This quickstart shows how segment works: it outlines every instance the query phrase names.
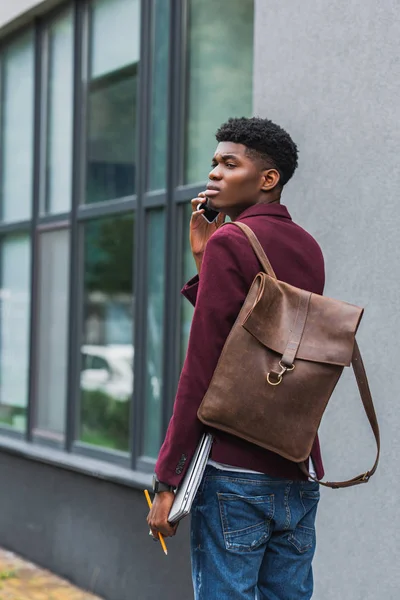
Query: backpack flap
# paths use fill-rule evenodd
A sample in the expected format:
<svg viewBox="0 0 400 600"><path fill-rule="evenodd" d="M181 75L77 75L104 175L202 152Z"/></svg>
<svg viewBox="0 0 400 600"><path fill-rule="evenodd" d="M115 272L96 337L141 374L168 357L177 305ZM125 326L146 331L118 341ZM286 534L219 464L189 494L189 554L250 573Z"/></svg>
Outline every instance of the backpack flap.
<svg viewBox="0 0 400 600"><path fill-rule="evenodd" d="M341 366L350 366L353 354L355 335L363 314L363 309L354 305L315 294L310 294L305 322L294 358L308 361L324 363ZM264 273L259 273L260 287L257 298L251 310L243 322L243 327L263 345L283 356L296 328L296 324L301 316L298 311L301 306L301 290L286 283L270 277Z"/></svg>

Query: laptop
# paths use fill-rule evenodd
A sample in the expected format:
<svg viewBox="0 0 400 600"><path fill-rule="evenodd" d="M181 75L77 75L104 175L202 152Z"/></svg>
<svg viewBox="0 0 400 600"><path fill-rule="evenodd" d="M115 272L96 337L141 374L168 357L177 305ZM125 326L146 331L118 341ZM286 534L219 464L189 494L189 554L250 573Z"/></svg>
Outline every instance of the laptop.
<svg viewBox="0 0 400 600"><path fill-rule="evenodd" d="M196 494L202 479L207 463L211 449L213 439L211 434L207 433L202 436L186 474L176 493L175 499L168 517L169 523L174 523L180 520L189 514Z"/></svg>

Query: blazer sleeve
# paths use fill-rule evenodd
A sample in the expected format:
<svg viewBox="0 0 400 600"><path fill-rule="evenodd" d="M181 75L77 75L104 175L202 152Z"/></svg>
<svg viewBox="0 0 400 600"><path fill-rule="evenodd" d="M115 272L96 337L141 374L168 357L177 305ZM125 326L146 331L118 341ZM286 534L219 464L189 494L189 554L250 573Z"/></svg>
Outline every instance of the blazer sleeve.
<svg viewBox="0 0 400 600"><path fill-rule="evenodd" d="M213 234L207 244L202 263L201 273L197 283L198 288L187 353L177 390L172 417L156 465L156 472L159 480L171 485L178 486L184 475L204 430L204 425L197 419L197 411L209 385L226 339L240 310L248 291L248 286L243 275L243 262L240 266L238 259L243 251L244 240L229 228L221 228Z"/></svg>

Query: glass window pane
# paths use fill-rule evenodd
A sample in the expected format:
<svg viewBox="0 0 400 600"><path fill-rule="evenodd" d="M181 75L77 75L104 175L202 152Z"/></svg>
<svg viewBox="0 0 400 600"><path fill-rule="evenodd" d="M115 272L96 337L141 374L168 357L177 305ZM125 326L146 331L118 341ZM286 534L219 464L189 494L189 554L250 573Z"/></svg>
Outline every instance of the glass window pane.
<svg viewBox="0 0 400 600"><path fill-rule="evenodd" d="M67 355L68 341L69 243L69 230L65 229L41 234L40 240L39 299L38 320L39 326L37 356L37 411L36 426L37 430L51 432L61 440L64 436L68 359Z"/></svg>
<svg viewBox="0 0 400 600"><path fill-rule="evenodd" d="M133 283L133 233L134 214L96 219L85 226L84 259L84 301L82 358L81 365L81 421L80 440L91 444L128 451L129 444L130 404L133 388L133 322L132 311L133 299L132 295Z"/></svg>
<svg viewBox="0 0 400 600"><path fill-rule="evenodd" d="M197 274L196 265L191 251L189 239L189 223L191 218L192 210L191 203L189 202L184 207L184 224L183 233L184 237L183 242L183 253L182 276L182 286L193 277ZM182 297L181 302L181 364L183 365L187 350L191 324L193 316L194 309L190 302L186 298Z"/></svg>
<svg viewBox="0 0 400 600"><path fill-rule="evenodd" d="M215 147L214 133L221 124L230 117L250 116L252 111L253 31L254 8L252 0L229 0L229 11L226 0L189 0L189 20L188 37L189 59L189 80L188 109L186 131L186 149L185 182L190 183L203 181L207 177Z"/></svg>
<svg viewBox="0 0 400 600"><path fill-rule="evenodd" d="M153 0L153 32L152 46L153 50L152 59L152 99L150 146L150 153L149 186L150 190L162 189L166 187L167 144L168 78L169 42L169 0Z"/></svg>
<svg viewBox="0 0 400 600"><path fill-rule="evenodd" d="M137 84L140 41L140 0L97 0L92 3L91 22L91 67L88 96L88 126L86 188L86 202L91 203L132 195L135 189L136 132Z"/></svg>
<svg viewBox="0 0 400 600"><path fill-rule="evenodd" d="M49 29L48 113L47 150L47 162L46 167L47 185L46 194L48 211L54 213L70 210L71 200L72 172L72 132L73 110L73 14L71 8L48 27Z"/></svg>
<svg viewBox="0 0 400 600"><path fill-rule="evenodd" d="M3 239L1 246L1 277L0 300L0 421L22 431L26 429L26 410L28 399L29 336L30 310L30 237L25 235L13 235Z"/></svg>
<svg viewBox="0 0 400 600"><path fill-rule="evenodd" d="M143 451L144 455L156 458L160 447L161 439L162 397L163 326L165 278L164 270L165 264L165 214L163 209L149 211L147 226L147 307L146 381L146 396L144 434L144 444Z"/></svg>
<svg viewBox="0 0 400 600"><path fill-rule="evenodd" d="M91 54L92 58L91 73L93 78L112 72L139 61L140 47L140 0L94 0L92 4L91 25Z"/></svg>
<svg viewBox="0 0 400 600"><path fill-rule="evenodd" d="M6 221L16 221L30 218L31 208L33 169L33 135L34 113L34 57L33 34L29 32L7 47L4 53L3 128L1 137L3 145L2 218Z"/></svg>

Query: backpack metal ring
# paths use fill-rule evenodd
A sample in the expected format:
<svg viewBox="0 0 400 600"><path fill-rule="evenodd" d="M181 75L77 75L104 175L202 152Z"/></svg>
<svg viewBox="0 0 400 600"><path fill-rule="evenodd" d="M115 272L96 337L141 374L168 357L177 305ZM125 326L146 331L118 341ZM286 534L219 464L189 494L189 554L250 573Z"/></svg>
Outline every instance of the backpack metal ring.
<svg viewBox="0 0 400 600"><path fill-rule="evenodd" d="M291 371L294 370L295 366L293 363L291 367L285 367L287 366L283 365L281 361L279 361L279 366L281 367L281 371L279 373L269 372L267 375L267 381L270 385L275 386L279 385L282 381L283 376L287 371ZM275 382L271 380L271 374L272 374L276 375L277 379Z"/></svg>

